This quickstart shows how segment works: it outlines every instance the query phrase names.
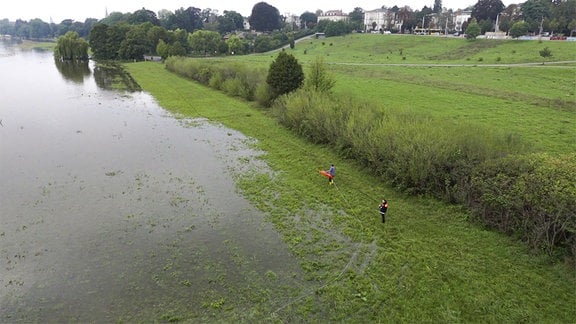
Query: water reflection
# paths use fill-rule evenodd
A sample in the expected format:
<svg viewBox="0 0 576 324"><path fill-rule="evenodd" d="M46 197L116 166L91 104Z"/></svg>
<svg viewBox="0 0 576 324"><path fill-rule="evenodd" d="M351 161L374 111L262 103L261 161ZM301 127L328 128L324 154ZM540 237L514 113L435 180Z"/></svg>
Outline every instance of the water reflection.
<svg viewBox="0 0 576 324"><path fill-rule="evenodd" d="M65 79L78 83L83 83L85 78L90 76L91 72L88 61L63 61L58 59L54 59L55 64L57 69Z"/></svg>
<svg viewBox="0 0 576 324"><path fill-rule="evenodd" d="M112 63L97 63L94 68L94 78L96 83L100 88L105 89L111 90L118 89L126 90L132 92L141 90L140 86L132 79L130 75L125 72L120 65Z"/></svg>

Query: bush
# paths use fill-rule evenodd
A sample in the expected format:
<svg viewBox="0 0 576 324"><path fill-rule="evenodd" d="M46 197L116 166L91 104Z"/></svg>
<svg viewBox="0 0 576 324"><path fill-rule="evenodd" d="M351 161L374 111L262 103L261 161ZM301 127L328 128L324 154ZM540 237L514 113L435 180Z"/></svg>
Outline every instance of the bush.
<svg viewBox="0 0 576 324"><path fill-rule="evenodd" d="M274 98L293 91L297 89L302 85L304 78L304 73L302 67L294 56L283 51L282 50L271 64L267 74L266 82L272 90Z"/></svg>
<svg viewBox="0 0 576 324"><path fill-rule="evenodd" d="M572 154L555 157L542 154L517 156L487 161L474 170L470 184L468 205L472 207L477 217L485 224L502 232L516 235L529 244L532 248L541 249L552 254L557 246L566 249L575 257L576 251L576 154Z"/></svg>
<svg viewBox="0 0 576 324"><path fill-rule="evenodd" d="M174 57L169 57L166 61L166 68L170 71L208 86L218 90L222 90L233 96L238 96L251 101L256 99L256 91L264 82L266 74L265 69L260 69L248 68L242 65L227 62L215 64L213 60L208 61L201 59Z"/></svg>
<svg viewBox="0 0 576 324"><path fill-rule="evenodd" d="M332 145L345 157L355 159L386 181L409 193L431 195L447 201L468 206L481 222L494 229L521 238L532 247L552 253L559 247L565 248L576 256L576 154L558 157L542 155L525 155L529 148L516 135L481 128L472 124L456 124L419 113L380 107L370 103L320 92L301 89L275 100L272 111L281 123L312 142Z"/></svg>

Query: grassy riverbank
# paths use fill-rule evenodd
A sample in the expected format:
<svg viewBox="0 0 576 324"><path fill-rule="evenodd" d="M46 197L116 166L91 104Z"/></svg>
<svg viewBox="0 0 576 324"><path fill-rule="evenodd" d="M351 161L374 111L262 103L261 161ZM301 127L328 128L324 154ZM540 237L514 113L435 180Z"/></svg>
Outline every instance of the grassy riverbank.
<svg viewBox="0 0 576 324"><path fill-rule="evenodd" d="M158 63L144 62L126 65L127 69L139 84L153 95L163 107L172 112L191 117L204 117L223 124L258 140L258 148L267 152L263 159L278 173L274 176L262 175L246 175L238 179L239 187L249 200L266 213L300 262L301 266L314 289L304 289L295 297L279 296L281 303L263 300L259 307L270 311L258 315L260 320L285 321L328 321L343 320L359 322L375 321L488 322L569 322L576 318L574 306L576 281L574 273L563 264L551 265L547 257L530 255L524 245L504 236L469 224L467 214L456 208L430 200L411 197L395 192L369 176L354 163L339 159L330 148L308 144L281 127L259 109L169 73ZM336 186L332 187L316 172L319 167L325 168L334 162L338 170ZM233 306L214 309L210 317L215 320L241 318ZM378 201L385 196L390 202L388 222L383 226L377 212ZM176 318L192 320L198 316L182 310ZM235 296L228 296L227 300L234 300Z"/></svg>

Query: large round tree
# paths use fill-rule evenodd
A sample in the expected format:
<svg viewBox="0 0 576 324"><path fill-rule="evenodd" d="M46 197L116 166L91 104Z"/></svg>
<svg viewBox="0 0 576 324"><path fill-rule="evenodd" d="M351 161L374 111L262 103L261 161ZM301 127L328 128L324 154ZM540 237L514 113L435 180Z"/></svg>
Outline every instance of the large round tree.
<svg viewBox="0 0 576 324"><path fill-rule="evenodd" d="M505 8L505 7L501 0L479 0L474 6L471 14L472 18L474 18L478 21L488 20L495 21L498 14L502 12Z"/></svg>
<svg viewBox="0 0 576 324"><path fill-rule="evenodd" d="M282 50L271 64L268 73L266 81L273 93L273 97L275 98L281 95L288 93L297 89L302 85L304 79L304 75L302 67L294 56L283 51Z"/></svg>
<svg viewBox="0 0 576 324"><path fill-rule="evenodd" d="M281 25L282 26L279 12L277 8L268 4L265 2L260 2L255 4L252 10L251 16L249 17L249 21L251 29L258 31L271 31L281 29Z"/></svg>

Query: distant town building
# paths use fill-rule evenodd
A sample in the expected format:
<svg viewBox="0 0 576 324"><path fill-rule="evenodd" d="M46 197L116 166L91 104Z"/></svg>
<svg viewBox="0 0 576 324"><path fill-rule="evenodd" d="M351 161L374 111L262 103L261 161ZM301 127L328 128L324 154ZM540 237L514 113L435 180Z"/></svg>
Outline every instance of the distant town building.
<svg viewBox="0 0 576 324"><path fill-rule="evenodd" d="M393 29L400 30L403 22L398 20L396 13L388 9L379 8L374 10L366 11L364 13L364 23L366 31L379 31L377 32Z"/></svg>
<svg viewBox="0 0 576 324"><path fill-rule="evenodd" d="M471 11L467 10L459 10L454 13L454 28L456 32L461 33L463 32L463 24L467 22L471 17Z"/></svg>
<svg viewBox="0 0 576 324"><path fill-rule="evenodd" d="M339 21L347 21L348 19L348 15L347 13L343 13L342 10L329 10L325 12L318 16L318 21L322 20Z"/></svg>

